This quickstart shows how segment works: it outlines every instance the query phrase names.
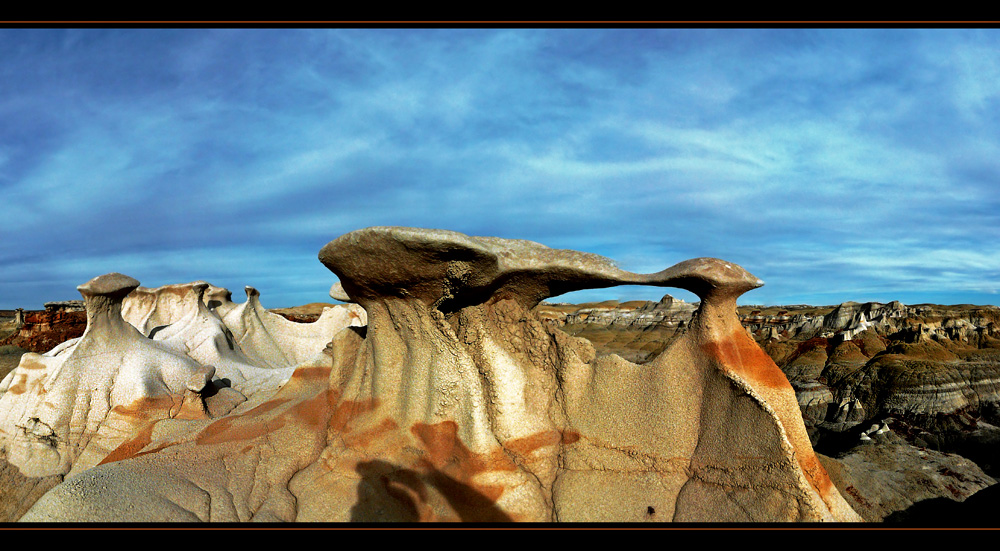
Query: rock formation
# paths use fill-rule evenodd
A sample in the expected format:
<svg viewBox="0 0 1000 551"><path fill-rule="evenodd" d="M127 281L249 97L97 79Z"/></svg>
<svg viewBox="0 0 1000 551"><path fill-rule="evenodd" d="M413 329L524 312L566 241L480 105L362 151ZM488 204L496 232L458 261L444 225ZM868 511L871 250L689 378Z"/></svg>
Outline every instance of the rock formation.
<svg viewBox="0 0 1000 551"><path fill-rule="evenodd" d="M214 373L214 369L202 366L178 352L147 339L121 317L122 299L139 284L134 279L118 274L109 274L94 279L78 287L87 304L87 329L81 338L67 341L46 355L24 354L19 365L0 385L3 395L0 399L0 432L8 442L7 456L26 476L37 477L68 473L75 466L79 469L91 468L131 435L135 417L197 415L198 402L193 395L204 390Z"/></svg>
<svg viewBox="0 0 1000 551"><path fill-rule="evenodd" d="M904 430L902 423L890 418L888 423L876 424L861 435L856 444L833 460L823 459L829 474L850 504L865 520L893 522L893 517L911 509L916 503L940 501L962 502L981 491L996 484L996 480L986 475L974 462L960 456L910 445L903 436L897 435L888 425L895 425L895 430ZM958 516L942 511L935 518L924 521L920 526L960 526L969 523L969 514ZM980 527L990 523L978 523Z"/></svg>
<svg viewBox="0 0 1000 551"><path fill-rule="evenodd" d="M82 308L82 301L66 301L45 303L45 311L36 311L26 312L22 309L17 309L15 316L15 326L17 331L13 334L0 339L0 346L15 346L34 352L44 352L67 340L76 338L81 336L86 326L86 316Z"/></svg>
<svg viewBox="0 0 1000 551"><path fill-rule="evenodd" d="M508 519L580 521L666 519L683 520L848 519L852 514L812 456L789 384L744 333L735 316L735 297L761 284L742 269L715 259L693 259L656 274L638 275L619 270L605 259L572 251L554 250L532 243L394 228L376 228L344 236L324 247L319 258L339 276L345 292L369 312L369 330L359 360L338 376L341 395L368 406L351 421L351 432L380 431L381 448L335 449L342 471L368 472L372 451L379 457L380 479L344 482L339 478L323 492L324 499L353 504L356 495L380 495L373 503L354 511L358 519L390 521L373 504L392 501L392 480L433 497L420 513L435 518L460 518L477 512L460 510L444 481L478 490ZM596 363L589 348L542 327L528 312L544 297L577 289L627 283L680 286L703 298L696 328L654 363L643 368L612 356ZM379 268L381 257L397 259L392 271ZM770 502L766 511L745 506L761 499Z"/></svg>
<svg viewBox="0 0 1000 551"><path fill-rule="evenodd" d="M1000 308L972 306L904 305L896 300L886 304L849 302L824 308L800 305L770 307L744 306L739 308L741 322L783 371L795 389L806 423L816 445L816 428L838 432L893 416L923 427L930 434L920 438L923 445L968 439L1000 440L1000 318ZM542 305L548 317L572 334L585 337L596 345L599 354L617 353L642 364L650 360L685 330L682 322L672 334L636 315L657 305L649 301L643 305L604 304L599 309L591 305Z"/></svg>
<svg viewBox="0 0 1000 551"><path fill-rule="evenodd" d="M553 324L571 335L585 338L597 346L601 354L614 353L631 362L643 364L658 356L686 330L698 305L686 303L667 294L658 302L642 302L638 301L623 303L608 301L594 304L574 305L541 303L535 310L536 314L547 323Z"/></svg>
<svg viewBox="0 0 1000 551"><path fill-rule="evenodd" d="M235 306L203 282L130 293L139 283L114 273L80 286L87 302L88 332L44 356L28 355L5 382L0 400L0 438L11 464L32 477L71 471L65 481L44 495L21 519L27 521L354 521L860 521L835 487L811 447L791 384L740 325L735 299L762 283L738 266L716 259L691 259L654 274L633 274L592 253L550 249L537 243L430 230L386 227L353 231L321 249L320 260L341 279L330 295L358 303L306 331L261 308L251 287L245 304ZM597 357L591 344L540 321L533 309L542 299L574 290L623 284L672 286L690 290L702 299L682 335L652 361L640 366L613 355ZM258 375L267 370L289 374L282 382ZM328 343L311 352L302 342Z"/></svg>
<svg viewBox="0 0 1000 551"><path fill-rule="evenodd" d="M38 480L69 476L89 469L124 452L120 447L157 421L203 420L219 417L261 392L269 396L290 378L295 366L273 366L247 359L231 329L207 305L204 294L211 286L203 282L144 289L133 279L120 274L105 274L78 287L86 303L86 329L81 337L64 342L46 354L25 353L17 367L0 384L0 442L3 452L2 472L16 467L17 476ZM253 328L286 345L285 355L321 356L329 337L316 337L317 328L307 325L273 328L271 323L291 323L264 311L256 300L230 308L238 322L251 317L261 325ZM320 332L334 332L338 321L345 327L351 318L331 316ZM245 338L247 324L238 325ZM16 488L7 488L7 499Z"/></svg>
<svg viewBox="0 0 1000 551"><path fill-rule="evenodd" d="M894 417L917 428L910 432L914 446L931 446L942 451L968 453L993 476L1000 474L995 457L1000 434L1000 308L965 305L949 306L920 305L908 306L895 301L890 303L844 303L822 314L813 309L812 316L796 316L797 320L781 321L774 316L744 316L743 321L795 386L815 446L823 439L843 443L842 432L856 438L855 427Z"/></svg>

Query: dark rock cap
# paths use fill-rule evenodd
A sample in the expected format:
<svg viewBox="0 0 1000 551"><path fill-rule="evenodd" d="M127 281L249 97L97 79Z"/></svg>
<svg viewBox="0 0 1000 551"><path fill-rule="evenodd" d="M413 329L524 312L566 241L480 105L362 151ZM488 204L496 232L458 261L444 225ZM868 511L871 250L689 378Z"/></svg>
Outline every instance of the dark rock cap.
<svg viewBox="0 0 1000 551"><path fill-rule="evenodd" d="M582 289L628 284L680 287L692 291L703 299L710 295L735 297L764 283L735 264L712 258L701 258L685 261L655 274L638 274L619 269L610 259L595 254L550 248L535 242L491 237L472 237L454 231L396 227L371 227L346 234L325 245L319 253L319 260L338 276L344 292L349 298L362 302L388 296L415 298L434 305L479 303L493 297L508 297L517 299L532 307L544 298Z"/></svg>
<svg viewBox="0 0 1000 551"><path fill-rule="evenodd" d="M76 288L85 297L97 296L101 295L113 298L123 298L139 286L140 282L133 278L123 274L117 273L110 273L96 277Z"/></svg>

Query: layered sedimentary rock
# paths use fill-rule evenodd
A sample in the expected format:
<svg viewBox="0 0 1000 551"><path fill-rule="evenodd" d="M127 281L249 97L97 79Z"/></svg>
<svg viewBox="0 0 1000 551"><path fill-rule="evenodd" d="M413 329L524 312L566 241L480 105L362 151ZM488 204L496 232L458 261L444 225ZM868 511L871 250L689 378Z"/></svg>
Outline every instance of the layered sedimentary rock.
<svg viewBox="0 0 1000 551"><path fill-rule="evenodd" d="M645 363L660 355L674 340L684 333L698 305L686 303L667 294L658 302L647 302L637 301L622 303L615 301L581 305L555 304L542 303L534 309L540 318L574 336L585 338L596 345L601 355L613 353L635 363Z"/></svg>
<svg viewBox="0 0 1000 551"><path fill-rule="evenodd" d="M867 521L891 521L917 503L938 501L961 502L981 491L996 484L996 480L986 474L972 461L961 456L913 446L894 431L906 432L906 424L889 417L888 422L876 424L862 433L862 440L838 456L837 460L823 459L830 475L852 507ZM935 518L926 520L921 526L954 526L967 524L969 516L956 516L939 513Z"/></svg>
<svg viewBox="0 0 1000 551"><path fill-rule="evenodd" d="M560 325L594 324L623 329L647 329L654 326L664 326L671 327L682 326L690 320L697 308L697 304L690 304L675 298L668 294L658 302L648 302L629 307L632 303L621 305L614 301L606 306L598 305L576 309L565 314L560 321Z"/></svg>
<svg viewBox="0 0 1000 551"><path fill-rule="evenodd" d="M24 520L399 521L428 520L503 521L731 521L858 520L812 452L792 386L742 328L736 315L736 297L762 283L740 267L715 259L694 259L647 276L625 272L598 255L546 248L538 243L405 228L371 228L344 235L322 249L319 259L341 279L330 295L355 301L367 315L367 327L350 326L332 330L323 356L291 356L283 351L287 340L258 340L258 329L270 326L254 314L252 290L246 307L229 308L222 320L246 356L270 365L300 362L286 383L265 397L263 392L226 414L152 419L104 458L102 464L70 478L47 494L24 516ZM532 310L542 299L573 290L633 283L681 287L702 298L686 332L653 361L639 366L614 355L597 358L591 345L540 321ZM168 334L179 320L152 335Z"/></svg>
<svg viewBox="0 0 1000 551"><path fill-rule="evenodd" d="M891 511L890 517L907 516L900 508L924 499L962 500L1000 474L1000 365L1000 310L993 306L954 305L909 305L887 303L847 303L824 310L813 308L796 320L779 320L773 309L766 315L759 310L743 317L744 323L793 382L813 444L824 453L835 455L857 474L869 469L873 475L856 474L857 484L850 491L861 497L851 501L868 518ZM875 473L870 458L880 454L886 457L920 457L919 468L895 463L883 473ZM889 445L872 437L866 427L885 426L888 421L900 431L901 440ZM977 477L963 466L970 458L986 473ZM854 446L863 443L864 461ZM948 452L964 456L951 460Z"/></svg>
<svg viewBox="0 0 1000 551"><path fill-rule="evenodd" d="M996 321L1000 314L995 308L906 306L894 303L890 309L878 304L849 303L838 307L830 314L835 321L814 332L785 328L778 339L771 339L759 328L754 334L792 381L827 386L832 392L832 401L852 401L862 405L869 413L857 422L879 416L935 416L973 409L977 418L984 415L993 419L992 412L1000 401L1000 334ZM834 421L833 411L825 420ZM836 333L828 328L840 328Z"/></svg>
<svg viewBox="0 0 1000 551"><path fill-rule="evenodd" d="M18 309L15 320L16 332L0 340L0 346L14 346L34 352L44 352L67 340L80 337L83 333L86 326L86 315L77 304L83 305L81 301L47 302L45 311L34 311L28 312Z"/></svg>

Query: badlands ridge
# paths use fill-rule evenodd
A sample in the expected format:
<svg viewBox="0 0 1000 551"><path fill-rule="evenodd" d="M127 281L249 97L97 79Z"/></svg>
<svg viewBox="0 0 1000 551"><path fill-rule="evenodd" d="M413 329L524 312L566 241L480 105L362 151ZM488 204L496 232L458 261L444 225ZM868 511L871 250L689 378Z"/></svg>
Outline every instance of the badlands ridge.
<svg viewBox="0 0 1000 551"><path fill-rule="evenodd" d="M247 287L247 301L235 305L227 290L200 282L147 289L125 274L105 274L78 286L85 304L85 331L44 353L26 353L0 385L0 512L7 521L343 522L348 521L619 521L879 521L889 510L872 507L860 473L879 458L834 461L815 454L813 445L861 437L862 422L910 413L928 391L919 385L887 399L885 378L901 371L904 354L890 351L871 324L890 319L902 305L824 315L819 320L737 312L736 298L763 283L738 266L716 259L691 259L654 274L630 274L599 256L522 241L413 228L379 227L352 232L325 245L318 257L339 279L330 295L349 304L329 308L313 323L295 323L262 308L255 289ZM637 314L607 318L636 332L662 332L651 346L594 341L572 336L600 326L601 314L540 302L569 291L627 284L686 288L701 299L695 306L668 300L625 309ZM964 481L963 498L995 482L979 470L943 453L915 449ZM930 326L906 337L913 346L928 348L936 331L989 343L994 332L973 320L966 325ZM937 397L968 413L968 393ZM864 432L869 439L894 435L888 430Z"/></svg>

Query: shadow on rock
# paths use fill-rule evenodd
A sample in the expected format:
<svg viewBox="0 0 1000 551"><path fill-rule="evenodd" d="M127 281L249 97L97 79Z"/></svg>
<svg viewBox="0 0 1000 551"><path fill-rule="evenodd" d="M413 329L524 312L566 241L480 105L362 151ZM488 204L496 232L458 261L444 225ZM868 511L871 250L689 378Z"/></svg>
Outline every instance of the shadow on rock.
<svg viewBox="0 0 1000 551"><path fill-rule="evenodd" d="M385 461L370 461L357 464L356 471L363 478L358 486L358 501L351 509L351 520L355 522L413 522L441 520L434 517L428 501L434 493L442 496L462 522L512 522L513 520L490 499L469 485L458 481L435 468L425 473L399 467Z"/></svg>
<svg viewBox="0 0 1000 551"><path fill-rule="evenodd" d="M995 485L980 491L961 502L942 497L921 501L904 510L895 512L884 518L884 523L918 527L990 527L996 524L996 511L1000 506L1000 485Z"/></svg>

